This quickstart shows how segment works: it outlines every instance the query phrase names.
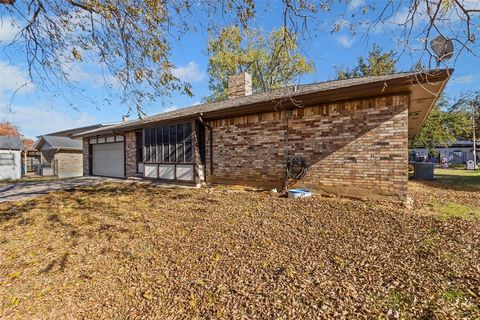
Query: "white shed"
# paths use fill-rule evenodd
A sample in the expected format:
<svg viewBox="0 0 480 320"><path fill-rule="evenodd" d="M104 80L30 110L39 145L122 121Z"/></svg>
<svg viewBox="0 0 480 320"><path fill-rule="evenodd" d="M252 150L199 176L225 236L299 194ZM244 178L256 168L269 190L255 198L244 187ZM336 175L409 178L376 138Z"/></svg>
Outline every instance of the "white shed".
<svg viewBox="0 0 480 320"><path fill-rule="evenodd" d="M22 176L22 163L21 154L24 147L22 142L19 137L9 136L0 136L0 180L11 179L20 179Z"/></svg>

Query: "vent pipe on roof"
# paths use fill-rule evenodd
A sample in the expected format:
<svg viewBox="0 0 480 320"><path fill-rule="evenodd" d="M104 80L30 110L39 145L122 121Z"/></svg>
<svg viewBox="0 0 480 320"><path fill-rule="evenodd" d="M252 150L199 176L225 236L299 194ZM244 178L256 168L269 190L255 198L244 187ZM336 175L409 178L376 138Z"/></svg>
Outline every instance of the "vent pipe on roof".
<svg viewBox="0 0 480 320"><path fill-rule="evenodd" d="M252 94L252 77L248 72L244 72L239 74L235 75L229 77L228 82L228 95L229 99L238 97L247 96Z"/></svg>

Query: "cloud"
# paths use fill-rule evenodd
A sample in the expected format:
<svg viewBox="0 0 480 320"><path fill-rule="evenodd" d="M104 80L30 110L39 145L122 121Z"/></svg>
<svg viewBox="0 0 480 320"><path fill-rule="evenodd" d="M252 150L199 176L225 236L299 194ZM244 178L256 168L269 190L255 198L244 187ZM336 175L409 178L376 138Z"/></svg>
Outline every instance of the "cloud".
<svg viewBox="0 0 480 320"><path fill-rule="evenodd" d="M14 20L10 18L6 18L2 20L0 20L0 42L11 42L20 30L20 27L16 24Z"/></svg>
<svg viewBox="0 0 480 320"><path fill-rule="evenodd" d="M62 130L89 125L95 123L96 117L84 112L78 112L71 110L61 111L53 109L46 104L39 104L32 106L13 106L10 108L6 106L0 106L0 121L9 121L16 125L25 136L33 138L39 135Z"/></svg>
<svg viewBox="0 0 480 320"><path fill-rule="evenodd" d="M174 111L180 108L177 107L179 106L170 106L172 107L168 107L162 110L162 114L163 113Z"/></svg>
<svg viewBox="0 0 480 320"><path fill-rule="evenodd" d="M198 101L191 104L192 105L181 107L176 106L178 105L174 105L170 107L168 107L162 110L161 112L164 113L177 110L180 109L201 104L201 103L202 102Z"/></svg>
<svg viewBox="0 0 480 320"><path fill-rule="evenodd" d="M353 38L343 35L341 35L334 38L335 42L336 42L340 45L346 48L351 48L353 44L354 40Z"/></svg>
<svg viewBox="0 0 480 320"><path fill-rule="evenodd" d="M452 78L451 82L454 83L461 84L465 84L472 83L476 81L476 76L474 75L459 75L461 76L456 76Z"/></svg>
<svg viewBox="0 0 480 320"><path fill-rule="evenodd" d="M29 92L33 91L34 87L30 82L27 76L26 72L17 66L9 64L0 60L0 99L4 99L6 95L11 95L17 90L18 90L17 94L25 94Z"/></svg>
<svg viewBox="0 0 480 320"><path fill-rule="evenodd" d="M93 66L89 64L85 63L75 62L68 62L63 64L62 68L68 75L68 79L71 81L83 84L89 85L96 88L107 86L114 87L119 85L118 80L111 74L104 74L99 66Z"/></svg>
<svg viewBox="0 0 480 320"><path fill-rule="evenodd" d="M178 67L173 69L172 72L173 75L183 81L190 82L197 82L202 81L205 77L206 75L204 71L202 71L197 63L193 61L192 61L187 64L188 65Z"/></svg>
<svg viewBox="0 0 480 320"><path fill-rule="evenodd" d="M350 9L356 9L364 5L365 4L365 0L353 0L349 1L348 5Z"/></svg>

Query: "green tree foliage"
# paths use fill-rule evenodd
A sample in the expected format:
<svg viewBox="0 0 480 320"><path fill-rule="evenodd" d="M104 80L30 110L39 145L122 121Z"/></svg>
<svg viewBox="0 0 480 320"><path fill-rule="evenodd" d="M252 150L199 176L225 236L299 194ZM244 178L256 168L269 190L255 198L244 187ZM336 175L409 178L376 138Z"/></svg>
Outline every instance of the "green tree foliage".
<svg viewBox="0 0 480 320"><path fill-rule="evenodd" d="M208 42L209 61L208 72L210 79L208 84L212 95L205 99L210 102L227 98L228 77L245 71L252 75L252 88L254 92L261 92L281 87L289 84L296 80L300 75L312 72L314 68L312 63L299 52L297 44L297 35L289 32L284 28L273 31L265 36L257 30L246 29L242 30L236 26L230 26L221 30L218 37Z"/></svg>
<svg viewBox="0 0 480 320"><path fill-rule="evenodd" d="M472 128L470 120L469 113L462 110L450 110L447 100L442 95L435 105L416 136L410 143L410 147L424 147L431 150L439 146L445 146L450 142L460 139L467 139L471 138Z"/></svg>
<svg viewBox="0 0 480 320"><path fill-rule="evenodd" d="M454 103L450 106L449 111L462 111L472 116L472 107L474 111L475 123L475 128L477 135L477 137L480 136L480 91L472 91L474 92L469 92L465 94ZM470 120L470 126L472 126L472 122ZM467 139L471 139L470 135Z"/></svg>
<svg viewBox="0 0 480 320"><path fill-rule="evenodd" d="M372 49L368 54L368 57L359 57L357 66L353 67L352 69L348 68L335 68L337 79L346 79L363 77L368 76L374 76L391 74L397 72L396 65L398 60L397 60L393 51L383 52L382 48L375 43Z"/></svg>

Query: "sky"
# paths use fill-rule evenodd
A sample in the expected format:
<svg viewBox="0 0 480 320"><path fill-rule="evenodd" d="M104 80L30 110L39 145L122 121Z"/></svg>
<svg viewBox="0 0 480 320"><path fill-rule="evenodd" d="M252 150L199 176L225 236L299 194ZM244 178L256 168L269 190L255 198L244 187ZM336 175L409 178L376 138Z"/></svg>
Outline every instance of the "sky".
<svg viewBox="0 0 480 320"><path fill-rule="evenodd" d="M128 106L114 99L110 104L101 103L109 96L104 84L112 81L110 74L103 72L94 62L68 66L70 72L85 96L95 98L72 101L67 90L44 90L34 83L26 85L19 90L17 88L29 81L25 66L26 57L20 48L13 54L1 47L12 39L18 30L12 27L7 18L0 22L0 121L9 121L18 126L24 135L31 138L51 132L99 123L107 123L121 121L123 115L129 111ZM334 10L323 14L310 25L308 36L299 39L302 53L315 64L315 71L311 74L302 76L299 83L310 83L335 79L334 66L351 67L357 63L357 57L366 55L375 42L385 50L392 50L398 53L402 52L404 47L398 43L398 22L403 19L406 11L404 7L384 23L370 31L367 38L363 29L354 35L347 30L331 33L332 25L345 10L359 10L366 0L351 0L347 8L343 8L342 12ZM196 32L191 32L182 37L180 41L172 43L171 59L175 66L174 75L183 80L191 83L194 97L174 93L164 107L160 102L145 105L144 110L147 115L168 111L196 104L209 95L207 70L208 64L207 45L209 37L207 30L201 28ZM447 65L455 68L455 72L445 90L447 97L454 98L467 91L480 89L480 58L464 51L457 61L449 61ZM281 25L281 6L278 1L257 1L257 14L252 26L268 31ZM401 54L399 62L399 71L408 70L418 61L418 55ZM202 13L198 13L198 19L207 19ZM136 118L136 113L132 112L129 118Z"/></svg>

